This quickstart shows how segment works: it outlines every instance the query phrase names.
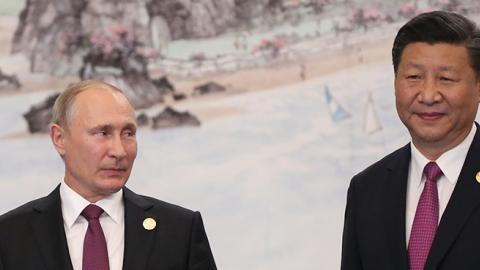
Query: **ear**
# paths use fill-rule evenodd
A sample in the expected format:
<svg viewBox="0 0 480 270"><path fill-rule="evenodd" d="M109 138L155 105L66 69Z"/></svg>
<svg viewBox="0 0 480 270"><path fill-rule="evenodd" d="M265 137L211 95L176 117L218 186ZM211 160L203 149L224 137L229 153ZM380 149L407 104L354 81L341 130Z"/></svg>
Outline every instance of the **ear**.
<svg viewBox="0 0 480 270"><path fill-rule="evenodd" d="M50 128L50 136L53 144L59 154L63 157L66 151L65 150L65 132L66 132L62 127L57 124L52 124Z"/></svg>
<svg viewBox="0 0 480 270"><path fill-rule="evenodd" d="M476 87L478 97L478 101L480 104L480 80L478 79L477 78Z"/></svg>

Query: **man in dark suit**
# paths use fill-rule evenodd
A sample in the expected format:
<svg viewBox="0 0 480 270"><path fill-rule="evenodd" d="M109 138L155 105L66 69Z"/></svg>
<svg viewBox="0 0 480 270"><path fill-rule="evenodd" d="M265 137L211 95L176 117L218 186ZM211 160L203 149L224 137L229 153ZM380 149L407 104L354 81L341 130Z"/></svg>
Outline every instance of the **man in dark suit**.
<svg viewBox="0 0 480 270"><path fill-rule="evenodd" d="M53 144L65 163L65 176L60 185L49 196L35 200L5 214L0 217L0 270L22 269L49 270L71 269L78 270L162 269L215 270L216 266L209 245L200 214L162 201L136 194L125 187L130 174L137 151L135 114L133 108L120 90L112 85L98 81L82 81L67 88L55 102L50 133Z"/></svg>
<svg viewBox="0 0 480 270"><path fill-rule="evenodd" d="M475 121L480 95L480 32L473 22L455 13L437 11L419 15L408 22L399 30L393 45L392 53L395 76L396 107L399 117L411 134L411 143L397 150L353 177L348 192L343 239L341 270L365 269L409 269L413 270L428 269L480 269L480 257L478 251L480 239L480 131Z"/></svg>

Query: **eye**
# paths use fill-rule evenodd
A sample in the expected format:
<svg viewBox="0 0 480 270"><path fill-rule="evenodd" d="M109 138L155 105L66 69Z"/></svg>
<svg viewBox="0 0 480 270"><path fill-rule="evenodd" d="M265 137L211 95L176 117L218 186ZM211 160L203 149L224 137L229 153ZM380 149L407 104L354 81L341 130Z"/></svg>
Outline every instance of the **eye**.
<svg viewBox="0 0 480 270"><path fill-rule="evenodd" d="M136 133L134 130L126 130L122 133L126 136L129 137L135 137Z"/></svg>
<svg viewBox="0 0 480 270"><path fill-rule="evenodd" d="M104 130L101 130L97 131L93 134L96 136L103 137L108 135L108 132Z"/></svg>
<svg viewBox="0 0 480 270"><path fill-rule="evenodd" d="M414 74L410 75L407 75L406 78L410 80L417 80L421 78L420 75Z"/></svg>
<svg viewBox="0 0 480 270"><path fill-rule="evenodd" d="M448 77L443 76L439 78L441 79L439 80L444 81L454 81L454 80Z"/></svg>

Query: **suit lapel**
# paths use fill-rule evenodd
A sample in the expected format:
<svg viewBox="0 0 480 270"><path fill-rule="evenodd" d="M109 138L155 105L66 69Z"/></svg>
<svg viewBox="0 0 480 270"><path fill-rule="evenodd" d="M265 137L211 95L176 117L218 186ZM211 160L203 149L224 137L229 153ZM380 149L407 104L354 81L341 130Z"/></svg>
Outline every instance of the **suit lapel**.
<svg viewBox="0 0 480 270"><path fill-rule="evenodd" d="M480 164L478 161L480 150L480 131L477 125L477 130L471 146L469 150L458 180L450 199L440 221L439 226L426 263L425 269L436 269L452 244L458 236L462 228L475 208L480 204L480 186L476 181L476 173L480 171Z"/></svg>
<svg viewBox="0 0 480 270"><path fill-rule="evenodd" d="M62 269L71 270L73 269L70 258L64 230L59 190L59 185L57 188L48 196L34 202L33 209L33 214L31 220L31 224L34 235L39 247L39 251L44 259L47 269Z"/></svg>
<svg viewBox="0 0 480 270"><path fill-rule="evenodd" d="M407 269L408 259L407 261L406 242L405 214L406 210L406 194L407 184L409 165L411 153L409 144L400 149L398 153L392 161L387 166L387 173L384 190L382 191L383 197L383 216L385 227L387 243L389 250L389 254L392 262L392 266L396 269Z"/></svg>
<svg viewBox="0 0 480 270"><path fill-rule="evenodd" d="M124 188L125 218L125 244L123 268L124 270L129 269L146 269L148 260L150 256L153 246L156 233L157 233L159 218L148 214L148 210L153 207L153 205L128 189L129 188ZM154 219L157 223L157 227L152 230L148 230L143 227L143 221L149 217Z"/></svg>

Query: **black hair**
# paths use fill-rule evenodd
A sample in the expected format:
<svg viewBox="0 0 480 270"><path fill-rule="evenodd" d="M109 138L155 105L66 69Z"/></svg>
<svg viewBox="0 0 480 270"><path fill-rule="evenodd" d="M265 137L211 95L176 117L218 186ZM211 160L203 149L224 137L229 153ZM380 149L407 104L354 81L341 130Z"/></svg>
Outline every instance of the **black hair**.
<svg viewBox="0 0 480 270"><path fill-rule="evenodd" d="M398 67L400 62L403 51L408 44L416 42L425 42L429 44L444 43L459 45L465 45L469 55L470 65L475 72L477 79L480 78L480 31L474 22L459 14L445 11L435 11L421 14L413 18L400 28L394 41L392 51L392 58L395 74L397 74Z"/></svg>

